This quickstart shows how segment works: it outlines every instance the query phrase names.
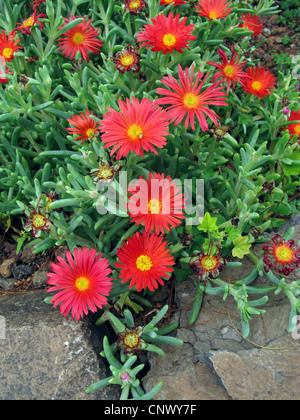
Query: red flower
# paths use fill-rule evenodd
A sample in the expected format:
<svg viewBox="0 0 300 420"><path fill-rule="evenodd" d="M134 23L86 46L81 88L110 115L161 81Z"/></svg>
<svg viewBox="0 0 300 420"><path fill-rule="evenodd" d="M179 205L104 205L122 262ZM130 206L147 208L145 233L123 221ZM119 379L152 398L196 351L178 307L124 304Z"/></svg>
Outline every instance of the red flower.
<svg viewBox="0 0 300 420"><path fill-rule="evenodd" d="M75 128L67 128L67 131L71 134L79 134L79 137L75 138L75 140L81 140L81 143L88 140L92 140L99 132L100 128L96 121L91 118L90 115L95 115L87 110L86 111L86 115L83 113L73 116L69 119L66 120L71 124L75 126Z"/></svg>
<svg viewBox="0 0 300 420"><path fill-rule="evenodd" d="M69 265L65 260L59 256L57 257L59 262L57 264L51 263L53 273L47 273L48 277L47 283L53 286L46 291L49 292L60 291L52 297L51 302L56 308L60 303L60 313L66 317L71 310L72 318L78 320L86 314L87 315L89 310L96 312L98 308L101 308L107 304L107 297L112 287L112 282L113 278L108 276L113 272L109 267L109 261L105 258L101 258L102 254L99 254L96 258L96 249L89 250L87 247L74 249L74 259L69 251L65 252Z"/></svg>
<svg viewBox="0 0 300 420"><path fill-rule="evenodd" d="M185 217L183 213L184 203L183 195L179 186L172 180L170 176L164 177L164 174L153 174L149 173L149 179L144 180L141 176L139 181L129 186L128 191L131 195L128 204L128 208L131 221L138 225L142 223L145 227L145 231L150 232L155 228L155 233L164 235L166 230L171 232L171 227L179 226Z"/></svg>
<svg viewBox="0 0 300 420"><path fill-rule="evenodd" d="M112 57L111 60L115 62L117 70L121 73L124 73L131 70L135 73L139 72L140 67L140 63L139 62L140 58L141 58L139 54L135 53L132 46L129 45L117 54L115 58Z"/></svg>
<svg viewBox="0 0 300 420"><path fill-rule="evenodd" d="M124 1L125 9L131 14L133 14L138 15L142 13L147 6L147 3L143 0L126 0Z"/></svg>
<svg viewBox="0 0 300 420"><path fill-rule="evenodd" d="M275 271L284 275L289 275L293 270L299 266L300 260L300 248L296 248L296 243L292 240L285 241L278 233L270 241L263 244L264 255L263 260L265 264L265 271L268 272L271 268Z"/></svg>
<svg viewBox="0 0 300 420"><path fill-rule="evenodd" d="M161 105L164 104L170 105L167 109L169 116L171 122L175 121L175 125L178 125L186 115L185 126L186 130L190 123L193 130L195 130L194 118L197 118L203 131L208 130L208 125L205 116L207 116L216 124L220 117L208 107L208 105L227 106L225 99L226 94L220 86L221 81L213 84L201 93L200 92L204 85L209 74L208 72L201 83L198 83L203 75L199 69L195 83L193 83L194 69L194 64L191 68L191 75L189 75L189 69L185 68L185 73L179 64L179 75L180 85L173 76L169 75L165 76L161 81L174 91L163 88L156 88L158 94L164 95L167 97L158 99L157 103Z"/></svg>
<svg viewBox="0 0 300 420"><path fill-rule="evenodd" d="M195 6L197 10L195 11L198 13L202 16L206 17L212 20L220 18L225 18L231 12L230 3L225 1L228 1L226 0L199 0L198 5L199 6Z"/></svg>
<svg viewBox="0 0 300 420"><path fill-rule="evenodd" d="M35 0L29 5L34 9L32 10L36 11L36 9L39 10L42 3L46 2L46 0Z"/></svg>
<svg viewBox="0 0 300 420"><path fill-rule="evenodd" d="M39 210L39 208L37 212L33 207L27 207L29 208L25 210L29 212L27 216L26 223L25 221L24 227L25 231L30 232L31 230L33 237L38 238L41 236L41 232L44 231L48 232L50 229L51 222L48 217L49 215Z"/></svg>
<svg viewBox="0 0 300 420"><path fill-rule="evenodd" d="M162 51L164 55L169 52L171 53L175 50L183 54L182 48L188 48L188 42L198 38L190 33L196 28L193 24L185 26L188 17L184 17L179 23L180 14L177 14L174 18L173 13L170 13L167 18L165 15L161 14L152 19L152 24L145 25L141 32L137 32L137 41L142 42L141 47L147 46L147 49L151 48L154 51Z"/></svg>
<svg viewBox="0 0 300 420"><path fill-rule="evenodd" d="M148 287L151 292L158 288L158 283L162 285L164 284L162 278L168 278L170 274L175 270L171 267L175 264L174 258L170 254L170 249L166 248L168 242L163 242L163 237L159 237L154 234L150 235L146 233L142 235L138 232L127 240L127 244L124 240L122 247L117 252L117 256L120 262L115 264L116 267L121 269L119 277L122 278L121 284L130 281L129 288L133 288L135 285L138 292Z"/></svg>
<svg viewBox="0 0 300 420"><path fill-rule="evenodd" d="M192 270L193 270L195 274L199 275L200 281L204 280L208 278L216 278L226 265L226 261L221 254L219 248L215 254L212 255L211 256L209 250L206 254L201 246L201 252L191 257L189 265Z"/></svg>
<svg viewBox="0 0 300 420"><path fill-rule="evenodd" d="M241 83L243 85L245 92L246 90L248 94L252 94L251 93L260 98L262 98L271 94L270 90L275 88L276 79L274 77L271 72L270 72L263 67L253 67L247 69L247 73L248 77L242 80Z"/></svg>
<svg viewBox="0 0 300 420"><path fill-rule="evenodd" d="M60 38L56 41L60 47L59 49L63 54L66 58L70 55L71 61L79 50L84 61L89 62L89 57L88 52L95 54L99 54L102 48L103 42L98 39L100 29L95 30L91 24L91 20L86 21L86 19L84 16L84 21L75 26L64 33L62 38ZM70 16L71 20L64 18L65 22L65 25L69 23L73 20L79 18L75 16ZM64 25L63 25L58 29L61 29Z"/></svg>
<svg viewBox="0 0 300 420"><path fill-rule="evenodd" d="M31 34L31 30L34 25L37 24L40 26L40 30L42 31L44 27L44 23L41 22L37 19L41 18L45 18L48 16L42 13L38 15L36 13L36 9L33 14L28 18L24 20L23 21L22 23L18 23L17 22L15 31L20 29L23 34Z"/></svg>
<svg viewBox="0 0 300 420"><path fill-rule="evenodd" d="M0 58L0 82L1 84L5 83L9 81L10 80L5 77L5 74L9 74L12 75L13 73L8 70L10 69L6 68L6 61L1 55Z"/></svg>
<svg viewBox="0 0 300 420"><path fill-rule="evenodd" d="M213 62L213 61L206 63L214 66L220 70L215 73L213 80L214 81L220 78L222 82L227 82L227 95L228 95L231 84L233 88L236 86L237 82L241 82L247 75L246 73L242 71L246 63L246 61L239 63L240 56L234 52L234 48L232 45L231 50L232 56L229 62L224 51L220 47L217 51L222 61L222 63Z"/></svg>
<svg viewBox="0 0 300 420"><path fill-rule="evenodd" d="M289 126L284 128L287 129L288 129L290 134L291 134L291 139L296 133L298 136L300 140L300 123L296 123L294 124L287 125ZM299 120L300 122L300 110L296 111L292 111L287 121L295 121Z"/></svg>
<svg viewBox="0 0 300 420"><path fill-rule="evenodd" d="M105 148L113 147L110 154L113 155L115 151L119 149L116 158L118 160L123 156L127 156L128 153L133 151L138 155L143 156L143 151L150 151L157 154L155 147L162 148L166 143L166 138L169 134L168 129L169 124L166 112L164 111L147 98L143 98L140 103L137 98L132 98L132 104L128 98L125 102L119 100L118 102L121 112L116 111L108 106L108 112L100 123L102 135L102 141Z"/></svg>
<svg viewBox="0 0 300 420"><path fill-rule="evenodd" d="M16 45L20 40L21 39L18 39L14 41L15 34L13 31L9 33L8 38L3 30L2 32L2 36L0 33L0 56L1 56L8 62L10 62L14 57L14 53L19 49L23 47Z"/></svg>
<svg viewBox="0 0 300 420"><path fill-rule="evenodd" d="M243 24L239 25L239 27L241 27L247 30L255 32L251 35L254 36L258 36L261 32L262 34L263 28L264 28L262 23L257 15L252 15L249 13L245 14L242 14L241 18L239 19L243 21Z"/></svg>
<svg viewBox="0 0 300 420"><path fill-rule="evenodd" d="M184 0L160 0L160 5L168 5L174 2L173 7L178 6L184 4L186 4L186 1Z"/></svg>

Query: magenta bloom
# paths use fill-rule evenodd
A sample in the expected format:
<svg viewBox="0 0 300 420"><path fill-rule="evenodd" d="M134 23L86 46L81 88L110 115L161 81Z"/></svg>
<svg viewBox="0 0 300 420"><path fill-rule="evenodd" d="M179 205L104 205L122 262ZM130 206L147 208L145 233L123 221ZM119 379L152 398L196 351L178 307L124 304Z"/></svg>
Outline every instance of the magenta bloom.
<svg viewBox="0 0 300 420"><path fill-rule="evenodd" d="M51 302L56 308L60 303L60 313L66 317L70 311L73 319L78 320L90 311L95 312L107 304L107 297L112 287L112 282L113 278L108 276L113 273L106 258L101 258L102 254L96 255L96 249L89 250L87 247L74 249L74 259L69 251L65 252L68 263L58 255L58 264L51 263L53 273L47 273L48 277L47 283L53 286L46 291L49 292L60 291L52 297Z"/></svg>

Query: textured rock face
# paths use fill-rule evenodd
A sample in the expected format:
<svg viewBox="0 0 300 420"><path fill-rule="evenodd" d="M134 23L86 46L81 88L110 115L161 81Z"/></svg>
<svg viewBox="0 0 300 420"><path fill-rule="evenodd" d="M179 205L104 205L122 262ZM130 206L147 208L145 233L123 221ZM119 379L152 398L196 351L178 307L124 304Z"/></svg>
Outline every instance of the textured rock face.
<svg viewBox="0 0 300 420"><path fill-rule="evenodd" d="M100 351L101 339L93 337L92 327L86 319L76 323L71 317L63 318L57 309L53 309L52 305L47 305L43 300L47 294L41 292L0 297L0 315L5 318L5 339L0 339L0 400L95 400L117 399L117 389L112 386L91 394L85 394L85 387L106 377L109 372L103 361L96 356ZM95 348L98 344L99 348Z"/></svg>
<svg viewBox="0 0 300 420"><path fill-rule="evenodd" d="M270 300L264 307L267 312L262 316L253 316L251 324L251 333L247 340L242 338L240 320L237 306L232 297L223 302L222 296L205 296L201 313L192 328L188 323L190 313L191 301L195 295L196 281L193 277L176 284L176 300L178 307L182 309L175 313L171 322L178 321L180 326L176 335L186 343L181 347L175 348L165 347L166 354L164 358L151 353L149 356L151 368L143 382L147 390L161 379L164 383L161 391L155 398L161 400L183 399L202 400L221 400L225 399L242 400L300 400L300 340L295 340L287 330L290 308L289 301L283 292L278 295L268 294ZM228 268L222 272L221 278L234 282L245 276L254 267L245 257L242 267L233 270ZM294 240L300 247L300 231L299 216L280 229L279 233L283 234L290 226L295 226ZM266 277L256 279L256 285L270 285L270 281ZM300 279L300 267L292 273L291 279ZM253 249L254 253L258 254L262 248L260 244ZM275 233L270 233L265 237L272 237ZM253 295L253 300L261 296Z"/></svg>

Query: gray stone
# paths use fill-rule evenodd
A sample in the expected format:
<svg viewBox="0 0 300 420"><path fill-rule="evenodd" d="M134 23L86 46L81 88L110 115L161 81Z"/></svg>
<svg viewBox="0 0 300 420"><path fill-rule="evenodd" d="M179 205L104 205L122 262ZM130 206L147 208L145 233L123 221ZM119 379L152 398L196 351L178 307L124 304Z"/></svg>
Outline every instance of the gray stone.
<svg viewBox="0 0 300 420"><path fill-rule="evenodd" d="M0 287L7 291L12 289L16 280L12 278L0 278Z"/></svg>
<svg viewBox="0 0 300 420"><path fill-rule="evenodd" d="M42 270L39 270L35 272L32 278L32 284L37 287L40 287L46 285L47 279L48 279L47 272L46 272Z"/></svg>
<svg viewBox="0 0 300 420"><path fill-rule="evenodd" d="M110 375L109 371L103 359L98 356L100 351L103 336L106 332L105 327L96 330L87 317L77 323L69 316L64 318L57 309L43 301L48 294L44 292L28 293L0 296L0 316L4 317L6 326L5 339L0 339L1 368L0 373L0 400L101 400L118 399L118 388L110 386L91 394L85 394L86 387Z"/></svg>
<svg viewBox="0 0 300 420"><path fill-rule="evenodd" d="M12 271L15 279L21 279L25 278L29 276L34 272L34 268L32 266L26 265L21 264L14 267Z"/></svg>

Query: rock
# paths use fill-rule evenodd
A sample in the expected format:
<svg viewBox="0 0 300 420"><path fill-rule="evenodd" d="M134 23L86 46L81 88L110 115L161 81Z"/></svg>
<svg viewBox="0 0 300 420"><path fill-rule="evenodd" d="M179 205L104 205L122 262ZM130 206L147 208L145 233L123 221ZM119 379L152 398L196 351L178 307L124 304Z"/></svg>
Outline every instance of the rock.
<svg viewBox="0 0 300 420"><path fill-rule="evenodd" d="M10 258L8 259L7 259L1 264L0 269L0 275L6 278L10 277L12 274L12 267L15 262L15 258Z"/></svg>
<svg viewBox="0 0 300 420"><path fill-rule="evenodd" d="M247 339L243 339L240 316L236 303L232 297L224 301L221 295L213 296L205 295L200 315L192 327L188 323L192 301L195 295L197 280L194 276L175 284L175 297L179 310L175 312L170 322L179 321L177 336L185 342L182 347L165 346L166 356L162 357L152 353L147 353L151 368L142 382L147 391L160 380L164 382L162 389L155 399L160 400L176 399L185 400L192 399L199 400L203 399L214 400L230 399L237 400L300 400L300 367L299 362L300 350L296 340L287 330L290 313L290 304L288 298L282 292L277 295L268 293L269 300L263 307L267 311L261 316L254 315L250 321L251 333ZM244 258L242 267L226 268L220 277L225 280L229 279L233 283L248 274L254 266L248 259ZM294 241L300 246L300 214L276 231L264 232L264 236L271 238L277 233L284 234L291 225L295 227ZM267 277L258 277L254 285L271 285ZM253 249L254 254L258 256L262 250L262 244L256 244ZM300 279L300 267L291 274L293 279ZM254 300L264 295L252 295Z"/></svg>
<svg viewBox="0 0 300 420"><path fill-rule="evenodd" d="M22 264L13 268L13 275L15 279L21 279L25 278L29 276L33 273L34 269L32 266Z"/></svg>
<svg viewBox="0 0 300 420"><path fill-rule="evenodd" d="M102 358L98 358L106 326L96 330L90 322L89 318L85 318L79 322L74 321L69 316L65 318L60 314L59 310L51 305L44 303L44 298L48 295L45 291L4 296L0 296L0 316L5 318L6 330L5 339L0 340L1 368L0 377L0 400L117 400L119 389L115 386L109 386L91 394L85 394L85 388L91 384L107 377L110 373Z"/></svg>
<svg viewBox="0 0 300 420"><path fill-rule="evenodd" d="M270 36L271 32L271 30L270 29L265 27L263 30L263 34L267 37Z"/></svg>
<svg viewBox="0 0 300 420"><path fill-rule="evenodd" d="M39 270L35 272L32 278L32 284L37 287L41 287L46 285L47 279L48 279L47 272L46 272L42 270Z"/></svg>
<svg viewBox="0 0 300 420"><path fill-rule="evenodd" d="M7 291L12 289L16 280L12 278L0 278L0 287Z"/></svg>

